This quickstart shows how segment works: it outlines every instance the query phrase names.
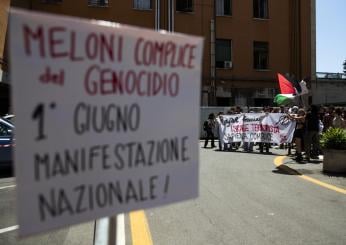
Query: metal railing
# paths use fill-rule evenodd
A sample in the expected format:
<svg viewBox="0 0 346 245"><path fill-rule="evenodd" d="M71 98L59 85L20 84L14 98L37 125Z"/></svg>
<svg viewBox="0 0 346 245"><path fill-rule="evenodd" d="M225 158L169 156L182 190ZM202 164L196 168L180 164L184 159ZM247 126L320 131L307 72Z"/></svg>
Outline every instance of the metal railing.
<svg viewBox="0 0 346 245"><path fill-rule="evenodd" d="M346 80L346 73L337 73L321 72L317 72L316 75L317 79L321 79L336 80Z"/></svg>

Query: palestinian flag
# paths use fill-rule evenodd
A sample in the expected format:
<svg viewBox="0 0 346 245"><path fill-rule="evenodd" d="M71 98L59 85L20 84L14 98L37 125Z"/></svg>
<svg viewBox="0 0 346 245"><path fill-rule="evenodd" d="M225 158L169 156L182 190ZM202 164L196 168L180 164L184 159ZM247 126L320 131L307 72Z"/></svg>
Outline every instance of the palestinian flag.
<svg viewBox="0 0 346 245"><path fill-rule="evenodd" d="M279 94L275 96L274 101L274 102L280 106L283 106L289 104L293 102L296 96L292 94Z"/></svg>
<svg viewBox="0 0 346 245"><path fill-rule="evenodd" d="M297 91L293 85L294 83L285 76L279 73L278 74L279 85L281 93L275 96L274 101L276 104L280 105L280 106L289 104L294 101L295 96L296 98Z"/></svg>
<svg viewBox="0 0 346 245"><path fill-rule="evenodd" d="M294 101L295 97L300 96L301 96L308 93L308 91L305 80L304 79L300 82L293 81L281 74L279 73L276 75L278 75L279 85L281 93L275 96L274 101L277 104L281 106L281 105L285 105L289 104Z"/></svg>
<svg viewBox="0 0 346 245"><path fill-rule="evenodd" d="M282 94L297 94L297 91L294 86L293 87L294 82L289 80L288 78L283 75L279 73L278 74L279 85L281 93ZM299 89L298 90L299 92Z"/></svg>

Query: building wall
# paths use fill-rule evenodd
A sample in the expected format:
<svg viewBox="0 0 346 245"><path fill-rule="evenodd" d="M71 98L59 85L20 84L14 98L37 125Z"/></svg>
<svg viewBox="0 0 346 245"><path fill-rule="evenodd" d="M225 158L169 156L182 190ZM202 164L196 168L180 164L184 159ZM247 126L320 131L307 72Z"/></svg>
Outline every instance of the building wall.
<svg viewBox="0 0 346 245"><path fill-rule="evenodd" d="M109 3L107 7L103 7L87 6L87 0L63 0L61 4L48 4L44 3L40 0L31 0L32 4L31 6L33 10L46 12L91 19L105 20L127 24L150 28L154 28L155 14L154 9L150 10L138 10L134 9L132 1L128 1L109 0Z"/></svg>
<svg viewBox="0 0 346 245"><path fill-rule="evenodd" d="M10 4L10 0L0 0L0 116L2 116L8 113L9 111L10 104L9 95L10 91L9 90L9 85L4 82L6 77L4 71L7 67L6 63L5 62L5 47L6 37L8 22L8 12Z"/></svg>
<svg viewBox="0 0 346 245"><path fill-rule="evenodd" d="M315 42L312 30L314 7L314 0L269 0L269 19L253 19L253 0L232 0L232 17L216 16L216 39L232 39L232 69L216 69L216 96L228 98L224 103L246 103L250 106L260 106L252 99L255 97L268 99L266 103L271 103L273 91L278 88L276 75L278 72L293 75L298 79L312 75L314 51L311 44ZM127 0L121 1L109 0L109 7L87 7L87 0L65 0L60 4L45 4L38 0L30 0L28 5L31 9L40 11L87 18L107 20L154 29L155 25L155 0L152 0L152 10L139 10L133 9L133 0ZM174 12L174 31L205 37L203 64L203 76L202 87L207 96L202 96L204 106L212 94L211 63L211 26L210 22L214 15L214 0L195 0L193 13ZM264 71L253 70L253 41L265 41L269 43L269 69ZM161 16L160 20L162 29L168 29L168 1L161 1ZM247 97L240 99L236 97ZM12 2L22 2L17 0Z"/></svg>
<svg viewBox="0 0 346 245"><path fill-rule="evenodd" d="M10 5L10 0L1 0L0 3L0 61L4 60L4 52L6 36L7 31L8 19L8 12ZM2 67L2 62L1 62L0 63L0 73L2 73L1 71ZM0 75L0 82L1 80L1 74Z"/></svg>
<svg viewBox="0 0 346 245"><path fill-rule="evenodd" d="M345 94L346 88L346 79L317 79L317 81L313 82L312 81L311 88L313 94L314 94L312 102L312 104L325 105L346 105L346 98Z"/></svg>

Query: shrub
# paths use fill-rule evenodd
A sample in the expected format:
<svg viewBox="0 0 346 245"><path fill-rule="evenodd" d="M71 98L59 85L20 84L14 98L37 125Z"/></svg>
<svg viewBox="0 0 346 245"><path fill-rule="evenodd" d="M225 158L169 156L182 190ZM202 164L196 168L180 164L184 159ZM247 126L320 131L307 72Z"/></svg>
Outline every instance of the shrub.
<svg viewBox="0 0 346 245"><path fill-rule="evenodd" d="M326 132L322 134L321 140L321 144L323 148L330 149L346 150L346 131L345 129L337 128L329 128Z"/></svg>

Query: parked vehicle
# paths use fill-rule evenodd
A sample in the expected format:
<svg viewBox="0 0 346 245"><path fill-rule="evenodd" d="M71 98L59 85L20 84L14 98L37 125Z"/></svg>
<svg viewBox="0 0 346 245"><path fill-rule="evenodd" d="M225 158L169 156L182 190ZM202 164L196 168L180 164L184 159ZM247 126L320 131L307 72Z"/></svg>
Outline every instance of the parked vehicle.
<svg viewBox="0 0 346 245"><path fill-rule="evenodd" d="M3 116L3 120L4 119L11 122L13 125L15 116L16 115L11 114Z"/></svg>
<svg viewBox="0 0 346 245"><path fill-rule="evenodd" d="M12 155L14 144L14 140L13 135L14 125L10 122L9 121L2 118L0 118L0 167L10 167L12 164Z"/></svg>

